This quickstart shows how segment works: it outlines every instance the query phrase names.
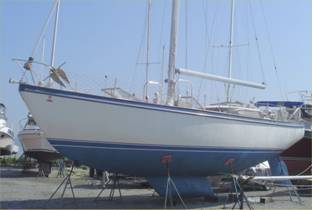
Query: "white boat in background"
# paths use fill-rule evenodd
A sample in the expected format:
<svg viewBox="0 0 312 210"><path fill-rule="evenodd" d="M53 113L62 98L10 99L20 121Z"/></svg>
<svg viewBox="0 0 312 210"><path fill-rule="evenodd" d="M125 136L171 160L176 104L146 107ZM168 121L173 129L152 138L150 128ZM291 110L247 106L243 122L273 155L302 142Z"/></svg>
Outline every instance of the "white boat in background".
<svg viewBox="0 0 312 210"><path fill-rule="evenodd" d="M18 147L15 143L13 139L14 139L14 134L11 128L10 129L7 125L6 108L4 104L0 103L0 155L9 155L16 154L18 151Z"/></svg>
<svg viewBox="0 0 312 210"><path fill-rule="evenodd" d="M51 171L51 161L59 159L63 157L58 151L55 150L55 149L46 139L44 134L34 120L31 115L32 114L28 114L27 120L24 127L23 128L18 134L19 141L20 141L23 148L24 154L27 157L33 158L37 160L39 164L39 168L42 169L45 175L49 175Z"/></svg>
<svg viewBox="0 0 312 210"><path fill-rule="evenodd" d="M241 85L263 89L264 85L209 74L199 73L189 70L176 67L176 40L178 28L178 0L173 0L170 54L169 61L167 102L158 104L141 101L100 96L70 90L45 87L41 85L20 83L19 90L22 98L38 124L45 134L48 141L60 152L69 158L94 168L137 176L145 176L160 195L164 195L165 185L166 168L161 161L162 157L170 155L172 159L170 165L170 172L174 179L184 182L193 182L206 176L237 172L275 157L302 138L304 133L304 125L300 122L289 120L277 120L259 116L259 117L208 109L200 106L198 108L181 106L181 98L176 95L175 88L178 73L225 82L231 84ZM64 87L64 82L58 82L65 78L51 64L51 78ZM181 194L185 195L195 193L193 188L177 181ZM24 66L34 63L33 59L29 59Z"/></svg>
<svg viewBox="0 0 312 210"><path fill-rule="evenodd" d="M311 175L312 159L311 145L312 141L312 91L299 91L302 101L261 101L256 103L257 107L258 106L274 107L275 109L279 109L283 108L286 112L288 116L292 116L298 112L300 114L305 125L305 132L304 137L286 150L281 154L281 159L286 163L288 170L289 175L296 175L300 174Z"/></svg>

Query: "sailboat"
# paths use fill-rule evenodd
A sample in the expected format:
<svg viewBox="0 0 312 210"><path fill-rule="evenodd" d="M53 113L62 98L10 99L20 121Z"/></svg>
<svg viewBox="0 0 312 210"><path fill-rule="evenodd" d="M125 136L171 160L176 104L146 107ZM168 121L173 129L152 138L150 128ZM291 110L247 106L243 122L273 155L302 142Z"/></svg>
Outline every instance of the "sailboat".
<svg viewBox="0 0 312 210"><path fill-rule="evenodd" d="M167 175L167 169L162 162L162 158L170 156L170 172L182 195L195 194L201 186L197 186L207 176L229 173L234 173L275 157L302 138L304 134L304 125L296 121L273 120L265 117L246 116L233 113L208 110L203 107L196 108L180 106L176 92L177 75L181 74L215 80L231 84L240 85L257 88L264 88L265 85L232 78L209 74L176 67L176 58L179 0L172 0L172 9L169 60L167 86L167 99L165 103L151 103L123 98L109 97L62 89L33 84L19 83L19 93L36 121L45 134L48 141L61 153L71 159L95 168L137 176L145 176L160 195L164 195L165 184L164 179ZM54 76L61 80L62 76L55 72Z"/></svg>
<svg viewBox="0 0 312 210"><path fill-rule="evenodd" d="M255 104L258 106L267 106L273 107L279 109L283 108L291 115L300 114L303 121L305 125L305 132L304 137L286 150L281 153L281 158L285 163L287 167L289 175L307 174L311 174L312 162L311 156L312 156L311 148L312 134L312 91L299 91L302 101L260 101Z"/></svg>

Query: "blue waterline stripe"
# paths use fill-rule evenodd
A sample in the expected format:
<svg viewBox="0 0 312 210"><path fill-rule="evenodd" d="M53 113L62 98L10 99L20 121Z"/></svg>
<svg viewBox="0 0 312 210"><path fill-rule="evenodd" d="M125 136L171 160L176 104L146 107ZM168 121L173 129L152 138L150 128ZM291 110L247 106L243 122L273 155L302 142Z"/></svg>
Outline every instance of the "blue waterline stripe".
<svg viewBox="0 0 312 210"><path fill-rule="evenodd" d="M179 145L175 146L169 145L159 145L137 144L116 143L104 142L94 142L78 140L71 140L65 139L67 140L54 139L48 138L48 140L53 146L57 147L61 146L62 147L68 147L91 148L111 149L120 150L135 150L148 151L146 150L153 151L168 151L191 152L212 152L219 153L221 152L234 153L278 153L282 151L279 149L266 149L260 148L262 149L246 148L233 148L211 147L205 147L183 146Z"/></svg>
<svg viewBox="0 0 312 210"><path fill-rule="evenodd" d="M63 90L49 88L36 86L25 84L20 84L19 91L31 92L41 94L46 94L61 97L87 101L117 105L151 110L170 112L184 114L206 117L226 119L237 121L253 123L263 124L275 126L279 126L295 128L304 128L304 123L289 123L285 122L275 121L264 119L252 119L248 117L231 114L227 114L218 112L198 110L184 108L171 106L148 103L133 101L119 99L101 96L82 93Z"/></svg>
<svg viewBox="0 0 312 210"><path fill-rule="evenodd" d="M80 148L99 149L116 150L139 151L153 151L172 152L188 152L205 153L209 152L210 153L225 153L229 154L234 153L249 153L247 154L254 153L259 153L263 154L264 153L273 154L277 154L281 152L271 151L264 151L266 152L260 151L233 151L226 151L220 150L216 151L204 150L192 150L172 149L160 149L152 148L154 149L133 148L129 148L117 147L119 148L113 147L109 147L99 146L101 147L95 146L83 146L73 145L51 144L56 148L62 147L73 148Z"/></svg>

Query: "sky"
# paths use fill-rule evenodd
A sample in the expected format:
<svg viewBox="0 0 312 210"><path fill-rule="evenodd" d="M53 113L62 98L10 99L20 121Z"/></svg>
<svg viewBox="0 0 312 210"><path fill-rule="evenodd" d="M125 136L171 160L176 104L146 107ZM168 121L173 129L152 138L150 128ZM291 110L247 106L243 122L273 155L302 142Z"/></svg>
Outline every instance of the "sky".
<svg viewBox="0 0 312 210"><path fill-rule="evenodd" d="M145 74L146 46L146 20L147 0L62 0L60 6L59 24L56 42L55 66L67 62L63 67L69 76L73 86L85 92L100 92L100 88L111 87L117 80L117 85L130 92L135 92L137 96L142 96ZM301 90L312 90L312 0L235 0L233 62L232 77L267 84L267 90L261 90L239 87L232 89L232 99L247 102L251 100L298 100L298 95L290 92ZM21 129L20 120L26 117L27 109L18 92L18 85L9 84L9 78L19 80L23 72L11 58L26 58L30 56L53 3L53 0L0 0L0 101L6 105L9 124L16 133ZM230 0L180 0L179 26L177 56L177 67L186 67L194 70L226 76L228 71ZM165 79L168 63L168 53L169 45L171 1L163 0L153 0L151 13L150 58L149 79L160 81L163 69ZM192 84L192 93L201 102L211 103L224 101L224 84L181 76L180 78L190 80ZM44 41L40 42L34 56L36 60L50 63L53 21L51 21L44 36ZM182 83L178 87L181 95L191 88L189 83ZM48 70L37 66L37 74L44 78ZM159 87L150 87L150 95Z"/></svg>

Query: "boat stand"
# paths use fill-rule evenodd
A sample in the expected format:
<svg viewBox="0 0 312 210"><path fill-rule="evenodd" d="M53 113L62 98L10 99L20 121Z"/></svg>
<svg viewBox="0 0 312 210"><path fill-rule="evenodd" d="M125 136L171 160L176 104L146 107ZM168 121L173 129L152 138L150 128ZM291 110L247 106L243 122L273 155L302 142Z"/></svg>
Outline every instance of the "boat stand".
<svg viewBox="0 0 312 210"><path fill-rule="evenodd" d="M231 175L232 177L233 187L235 192L234 203L232 207L233 210L236 206L237 204L239 207L239 209L243 209L244 207L244 203L245 201L247 205L250 210L254 209L253 208L249 202L247 197L239 183L238 176L236 175ZM230 194L229 194L224 204L223 208L224 208L228 201L230 196L229 196Z"/></svg>
<svg viewBox="0 0 312 210"><path fill-rule="evenodd" d="M300 196L297 191L295 186L293 185L289 186L291 185L286 185L288 186L279 186L282 187L286 187L289 195L290 201L294 202L293 198L292 197L292 193L297 197L299 204L302 204L303 203L300 197ZM274 185L272 193L273 195L276 191L276 189L278 185Z"/></svg>
<svg viewBox="0 0 312 210"><path fill-rule="evenodd" d="M61 187L65 182L65 185L62 192L61 197L61 199L63 199L65 191L66 190L68 185L69 185L72 193L73 198L75 199L75 195L73 189L72 183L71 180L71 176L73 172L74 166L74 162L71 167L71 169L69 173L63 180L60 184L52 194L49 199L47 203L51 202L50 201Z"/></svg>
<svg viewBox="0 0 312 210"><path fill-rule="evenodd" d="M103 183L103 190L102 188L100 192L99 192L97 196L94 200L95 201L96 201L100 198L101 194L105 191L104 190L108 189L108 183L109 185L112 181L112 188L110 190L109 197L108 195L108 200L113 200L116 188L117 187L119 192L119 196L121 200L122 198L122 197L120 185L120 176L118 176L118 173L115 173L112 179L110 179L105 183Z"/></svg>
<svg viewBox="0 0 312 210"><path fill-rule="evenodd" d="M65 177L65 164L63 159L61 159L57 161L58 165L58 170L57 177Z"/></svg>
<svg viewBox="0 0 312 210"><path fill-rule="evenodd" d="M37 177L45 177L46 176L42 168L39 168L38 171Z"/></svg>
<svg viewBox="0 0 312 210"><path fill-rule="evenodd" d="M179 198L184 208L187 209L187 207L182 198L175 184L170 175L170 170L169 163L171 162L172 158L172 156L170 155L166 155L161 158L161 163L164 164L165 164L167 170L167 174L166 189L165 194L164 209L167 209L167 206L168 198L171 206L171 207L174 205L172 193L172 190L176 190L175 191Z"/></svg>
<svg viewBox="0 0 312 210"><path fill-rule="evenodd" d="M51 164L49 163L44 162L40 162L39 161L38 172L37 176L40 177L48 177L51 172Z"/></svg>

